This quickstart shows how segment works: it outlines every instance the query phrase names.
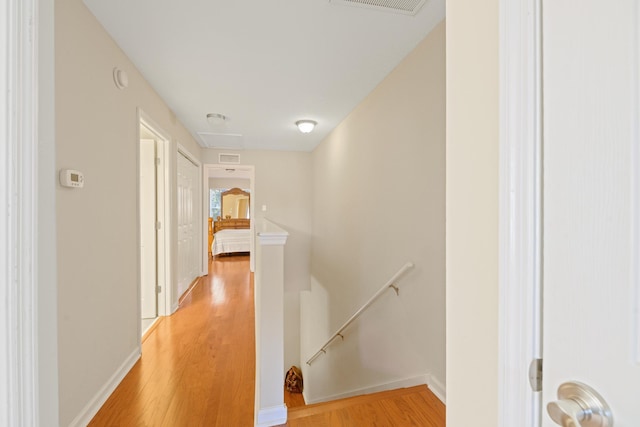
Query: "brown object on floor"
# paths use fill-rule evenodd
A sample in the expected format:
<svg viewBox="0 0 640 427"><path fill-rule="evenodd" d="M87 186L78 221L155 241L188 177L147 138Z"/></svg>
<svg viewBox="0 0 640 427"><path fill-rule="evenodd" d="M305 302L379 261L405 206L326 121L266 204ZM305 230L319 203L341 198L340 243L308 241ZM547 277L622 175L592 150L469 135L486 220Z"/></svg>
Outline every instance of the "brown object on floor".
<svg viewBox="0 0 640 427"><path fill-rule="evenodd" d="M285 387L289 392L296 393L303 393L303 382L302 373L300 369L296 366L292 366L288 371L285 378Z"/></svg>

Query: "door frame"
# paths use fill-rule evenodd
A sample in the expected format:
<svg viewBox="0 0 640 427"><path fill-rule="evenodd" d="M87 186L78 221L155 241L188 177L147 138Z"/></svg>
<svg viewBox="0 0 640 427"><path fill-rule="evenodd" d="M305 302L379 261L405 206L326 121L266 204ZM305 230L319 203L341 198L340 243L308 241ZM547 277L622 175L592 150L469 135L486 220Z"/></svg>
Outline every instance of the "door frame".
<svg viewBox="0 0 640 427"><path fill-rule="evenodd" d="M539 427L541 420L541 393L532 391L528 378L530 361L542 357L542 143L542 61L541 0L499 0L500 123L499 212L499 292L498 406L499 426L506 427L517 425L525 427Z"/></svg>
<svg viewBox="0 0 640 427"><path fill-rule="evenodd" d="M631 139L636 142L632 147L632 182L631 186L633 195L631 211L632 223L632 255L633 259L640 259L640 124L637 120L632 130ZM640 264L633 263L631 274L631 283L634 288L633 303L634 310L633 325L633 358L636 364L640 364ZM632 67L634 75L640 74L640 27L640 6L636 6L636 24L637 24L635 37L636 53ZM640 111L640 82L635 80L633 89L633 109L632 113L636 116Z"/></svg>
<svg viewBox="0 0 640 427"><path fill-rule="evenodd" d="M53 69L53 2L45 0L0 0L0 9L6 13L0 15L0 43L7 48L0 51L0 131L7 142L0 151L0 199L4 201L0 206L0 272L5 285L0 287L0 299L5 307L0 316L0 374L7 380L0 382L0 424L20 426L40 425L42 419L58 419L57 372L49 372L57 366L57 308L55 303L57 288L55 252L55 185Z"/></svg>
<svg viewBox="0 0 640 427"><path fill-rule="evenodd" d="M251 219L250 224L250 271L255 272L255 234L254 225L256 216L255 205L255 166L251 165L237 164L239 165L219 164L210 163L212 164L204 164L203 169L203 202L202 206L203 218L203 230L208 228L209 206L209 184L210 172L216 170L224 170L228 168L239 169L247 172L250 183L250 215ZM203 270L202 275L208 275L208 235L203 237Z"/></svg>
<svg viewBox="0 0 640 427"><path fill-rule="evenodd" d="M141 137L140 126L145 126L150 132L156 136L156 156L159 160L156 178L156 218L160 225L160 229L157 235L157 284L161 287L161 291L157 293L158 303L158 316L167 316L172 313L171 308L172 289L171 282L171 233L171 202L170 161L170 154L171 140L169 134L154 122L152 118L138 107L137 145L139 146ZM137 292L138 308L138 336L142 338L141 323L141 263L140 252L138 249L138 288ZM140 218L140 193L139 171L140 153L137 149L137 217ZM140 232L138 232L137 240L138 248L140 245Z"/></svg>

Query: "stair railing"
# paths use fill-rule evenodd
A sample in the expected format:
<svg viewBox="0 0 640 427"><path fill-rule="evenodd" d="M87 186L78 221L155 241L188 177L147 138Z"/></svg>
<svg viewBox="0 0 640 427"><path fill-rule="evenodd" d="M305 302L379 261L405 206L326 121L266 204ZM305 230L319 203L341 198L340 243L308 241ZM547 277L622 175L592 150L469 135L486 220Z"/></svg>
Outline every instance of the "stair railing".
<svg viewBox="0 0 640 427"><path fill-rule="evenodd" d="M397 272L359 309L335 332L313 356L305 362L309 365L317 358L321 355L326 353L326 349L337 337L341 337L344 341L343 331L352 323L386 291L390 288L394 289L397 295L399 295L399 289L395 283L405 272L414 267L414 263L408 262Z"/></svg>

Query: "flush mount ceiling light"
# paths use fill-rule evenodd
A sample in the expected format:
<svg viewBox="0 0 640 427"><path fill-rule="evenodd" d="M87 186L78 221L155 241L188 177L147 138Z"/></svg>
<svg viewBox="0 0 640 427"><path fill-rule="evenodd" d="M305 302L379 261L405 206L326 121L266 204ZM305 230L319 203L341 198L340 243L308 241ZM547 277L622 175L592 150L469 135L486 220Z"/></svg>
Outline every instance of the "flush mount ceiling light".
<svg viewBox="0 0 640 427"><path fill-rule="evenodd" d="M312 120L308 120L306 119L304 120L299 120L295 122L296 125L300 131L300 132L305 133L310 133L314 129L317 124L317 122Z"/></svg>
<svg viewBox="0 0 640 427"><path fill-rule="evenodd" d="M220 125L224 124L227 120L228 119L225 115L217 113L208 113L206 116L207 120L210 125Z"/></svg>

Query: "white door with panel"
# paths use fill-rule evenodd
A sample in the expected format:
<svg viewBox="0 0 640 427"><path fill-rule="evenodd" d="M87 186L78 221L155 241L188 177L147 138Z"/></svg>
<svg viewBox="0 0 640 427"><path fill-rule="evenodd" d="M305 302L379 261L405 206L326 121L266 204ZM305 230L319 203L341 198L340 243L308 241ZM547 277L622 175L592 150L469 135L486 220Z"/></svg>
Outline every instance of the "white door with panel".
<svg viewBox="0 0 640 427"><path fill-rule="evenodd" d="M178 153L177 178L177 184L178 260L178 298L186 291L191 283L199 274L200 256L199 250L201 236L198 235L198 218L199 207L197 197L200 193L197 187L200 180L198 167L190 160L181 153Z"/></svg>
<svg viewBox="0 0 640 427"><path fill-rule="evenodd" d="M544 320L543 345L544 373L542 426L614 426L598 408L591 414L584 410L600 396L607 402L616 427L640 426L640 326L639 322L640 266L640 142L638 138L639 111L638 107L639 59L638 21L639 5L637 0L598 1L544 0L543 5L543 87L544 134L543 313ZM595 394L580 384L562 386L563 399L557 395L560 385L569 382L583 383L595 390Z"/></svg>
<svg viewBox="0 0 640 427"><path fill-rule="evenodd" d="M153 319L158 315L157 293L157 235L156 224L157 220L156 209L156 193L156 141L152 139L141 139L139 156L140 184L139 190L140 222L141 295L141 318L146 319Z"/></svg>

